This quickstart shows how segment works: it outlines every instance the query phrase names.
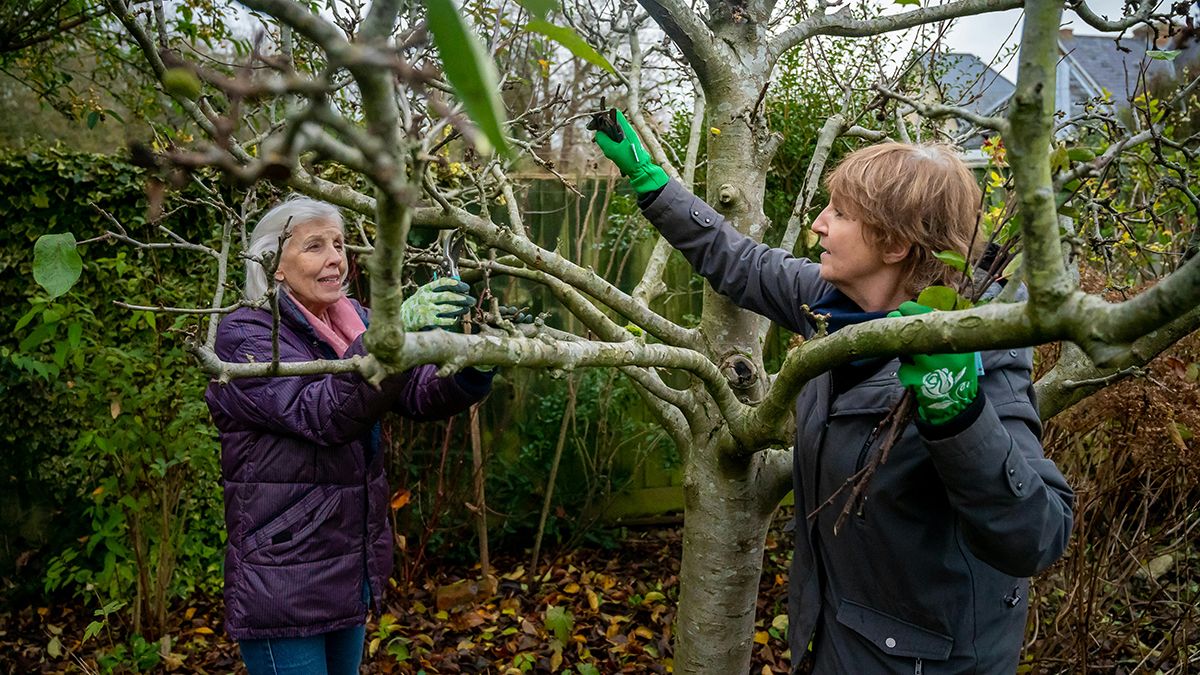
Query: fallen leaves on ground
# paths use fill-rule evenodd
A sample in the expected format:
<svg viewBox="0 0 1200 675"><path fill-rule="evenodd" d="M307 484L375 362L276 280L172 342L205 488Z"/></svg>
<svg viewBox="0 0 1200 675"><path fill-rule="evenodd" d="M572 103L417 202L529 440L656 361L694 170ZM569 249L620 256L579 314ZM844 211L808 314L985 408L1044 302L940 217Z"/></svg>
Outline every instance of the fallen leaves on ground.
<svg viewBox="0 0 1200 675"><path fill-rule="evenodd" d="M388 593L383 612L369 617L363 672L384 674L449 673L569 673L576 675L672 672L673 631L679 587L680 531L676 529L631 532L615 549L579 549L561 555L532 574L518 559L498 554L492 580L482 580L479 569L442 569L408 588L393 588ZM44 673L79 672L76 658L94 666L97 651L109 644L102 634L80 644L91 615L90 607L24 608L0 616L0 672ZM177 609L168 656L157 669L183 673L244 673L235 644L222 632L220 600L193 601ZM752 674L787 673L786 634L786 582L787 548L776 541L773 530L768 540L754 633Z"/></svg>

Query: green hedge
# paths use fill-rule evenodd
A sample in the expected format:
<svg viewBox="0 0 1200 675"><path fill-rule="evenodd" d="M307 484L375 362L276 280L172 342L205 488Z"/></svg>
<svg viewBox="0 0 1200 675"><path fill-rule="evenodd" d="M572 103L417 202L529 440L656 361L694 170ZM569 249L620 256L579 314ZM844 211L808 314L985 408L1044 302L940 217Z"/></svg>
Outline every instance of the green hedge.
<svg viewBox="0 0 1200 675"><path fill-rule="evenodd" d="M0 322L7 328L0 339L0 427L6 452L0 454L5 576L12 577L20 555L19 587L12 599L20 603L49 591L74 594L93 602L124 601L138 622L149 629L170 598L188 594L198 586L213 590L219 578L221 525L216 442L201 395L207 378L193 365L177 334L189 321L115 307L114 299L143 305L202 303L208 290L192 280L212 278L213 260L173 251L148 251L102 241L81 246L85 268L79 283L65 295L50 301L34 282L31 271L33 244L41 234L71 232L81 241L101 235L110 224L97 206L121 223L136 240L162 240L146 222L145 179L141 170L118 158L53 149L0 159L0 272ZM210 240L212 216L206 209L177 202L168 222L183 238Z"/></svg>

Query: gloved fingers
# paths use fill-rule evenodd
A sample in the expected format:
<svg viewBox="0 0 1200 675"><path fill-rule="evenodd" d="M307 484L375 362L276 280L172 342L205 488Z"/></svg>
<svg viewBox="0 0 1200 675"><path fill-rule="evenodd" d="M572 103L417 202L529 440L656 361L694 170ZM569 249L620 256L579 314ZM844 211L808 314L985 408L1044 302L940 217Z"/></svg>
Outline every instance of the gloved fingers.
<svg viewBox="0 0 1200 675"><path fill-rule="evenodd" d="M499 308L500 317L508 320L514 323L533 323L534 317L518 307L501 305Z"/></svg>
<svg viewBox="0 0 1200 675"><path fill-rule="evenodd" d="M614 146L621 143L615 140L602 129L596 128L598 129L594 129L593 137L593 141L603 149L605 148L606 144Z"/></svg>
<svg viewBox="0 0 1200 675"><path fill-rule="evenodd" d="M434 315L440 319L448 319L452 320L463 316L469 311L470 307L456 307L445 305L439 305L440 311Z"/></svg>
<svg viewBox="0 0 1200 675"><path fill-rule="evenodd" d="M443 291L429 294L426 299L430 304L439 305L451 305L463 307L469 307L474 306L476 302L475 298L469 295L455 291Z"/></svg>
<svg viewBox="0 0 1200 675"><path fill-rule="evenodd" d="M451 277L439 277L439 278L429 282L419 288L418 292L434 293L437 292L451 292L465 295L469 294L470 288L467 284L458 279Z"/></svg>
<svg viewBox="0 0 1200 675"><path fill-rule="evenodd" d="M900 316L915 316L934 312L935 310L931 308L913 301L906 301L900 305L897 311ZM888 314L890 316L896 312Z"/></svg>
<svg viewBox="0 0 1200 675"><path fill-rule="evenodd" d="M636 132L626 118L621 110L617 108L616 113L617 122L620 126L627 137L631 139L630 143L635 141L633 140L639 140Z"/></svg>

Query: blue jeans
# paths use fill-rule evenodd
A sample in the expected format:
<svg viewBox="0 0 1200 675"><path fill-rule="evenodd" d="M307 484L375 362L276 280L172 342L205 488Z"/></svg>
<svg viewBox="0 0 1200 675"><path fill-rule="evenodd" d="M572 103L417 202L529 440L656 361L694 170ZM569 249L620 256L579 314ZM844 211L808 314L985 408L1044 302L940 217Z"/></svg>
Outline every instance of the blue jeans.
<svg viewBox="0 0 1200 675"><path fill-rule="evenodd" d="M363 655L365 624L308 637L298 638L251 639L239 641L242 656L250 675L357 675Z"/></svg>

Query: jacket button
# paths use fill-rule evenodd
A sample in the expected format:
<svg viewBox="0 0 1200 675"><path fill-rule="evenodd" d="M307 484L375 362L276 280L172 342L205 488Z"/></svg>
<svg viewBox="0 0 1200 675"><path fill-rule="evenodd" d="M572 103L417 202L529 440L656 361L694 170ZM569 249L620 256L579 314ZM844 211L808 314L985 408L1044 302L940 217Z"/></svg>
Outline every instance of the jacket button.
<svg viewBox="0 0 1200 675"><path fill-rule="evenodd" d="M704 221L706 224L711 222L711 218L705 218Z"/></svg>
<svg viewBox="0 0 1200 675"><path fill-rule="evenodd" d="M1017 484L1017 488L1020 489L1024 488L1023 487L1023 482L1018 482Z"/></svg>
<svg viewBox="0 0 1200 675"><path fill-rule="evenodd" d="M699 211L693 211L693 215L698 217L700 215Z"/></svg>
<svg viewBox="0 0 1200 675"><path fill-rule="evenodd" d="M885 645L889 648L895 648L897 643L895 639L891 637L887 637L885 641Z"/></svg>
<svg viewBox="0 0 1200 675"><path fill-rule="evenodd" d="M1011 475L1015 475L1015 469L1011 468L1008 471L1008 473L1011 477Z"/></svg>
<svg viewBox="0 0 1200 675"><path fill-rule="evenodd" d="M1015 358L1018 355L1016 350L1010 350L1009 353L1010 356Z"/></svg>

